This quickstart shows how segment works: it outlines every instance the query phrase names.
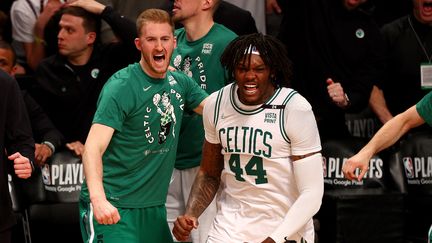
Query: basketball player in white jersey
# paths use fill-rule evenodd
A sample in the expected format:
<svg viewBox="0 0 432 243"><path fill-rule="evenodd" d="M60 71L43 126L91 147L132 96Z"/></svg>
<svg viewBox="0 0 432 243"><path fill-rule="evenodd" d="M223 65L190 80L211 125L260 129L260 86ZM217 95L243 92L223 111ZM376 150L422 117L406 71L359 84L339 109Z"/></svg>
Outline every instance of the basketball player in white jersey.
<svg viewBox="0 0 432 243"><path fill-rule="evenodd" d="M186 240L192 230L198 227L198 218L217 193L218 212L208 236L207 243L298 242L314 242L313 216L320 208L323 192L323 173L320 140L314 115L310 104L297 92L287 87L290 76L290 62L285 53L283 44L273 37L260 34L253 34L236 38L224 51L221 61L235 82L212 94L209 98L203 113L205 136L201 166L192 188L185 215L178 217L172 232L178 241Z"/></svg>

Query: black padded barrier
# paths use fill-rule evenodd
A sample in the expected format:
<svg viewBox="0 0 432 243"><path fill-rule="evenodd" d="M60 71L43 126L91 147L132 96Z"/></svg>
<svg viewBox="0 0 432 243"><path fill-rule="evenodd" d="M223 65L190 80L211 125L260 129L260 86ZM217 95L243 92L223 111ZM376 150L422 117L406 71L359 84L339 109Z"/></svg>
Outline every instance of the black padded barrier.
<svg viewBox="0 0 432 243"><path fill-rule="evenodd" d="M366 144L366 140L362 138L352 138L348 139L330 140L322 143L322 149L324 173L325 190L342 190L365 189L369 188L394 189L394 176L399 177L399 175L394 175L390 173L390 165L387 161L387 155L383 154L372 157L369 164L369 168L362 181L351 181L345 178L342 171L342 167L346 160L356 153ZM355 173L360 174L359 169Z"/></svg>
<svg viewBox="0 0 432 243"><path fill-rule="evenodd" d="M345 178L342 172L343 163L361 149L368 142L363 138L351 138L342 140L329 140L322 143L322 148L324 171L325 190L321 208L316 217L319 221L321 227L318 233L318 242L333 243L355 243L366 242L371 243L380 242L403 242L404 230L404 202L401 187L395 183L397 177L401 177L401 169L391 164L388 155L384 153L375 156L371 159L369 169L362 181L350 181Z"/></svg>
<svg viewBox="0 0 432 243"><path fill-rule="evenodd" d="M9 193L11 198L12 206L15 216L17 220L17 224L12 229L12 241L15 242L32 243L31 237L29 220L27 206L29 205L25 202L22 190L16 187L16 185L13 180L13 176L8 173L8 183Z"/></svg>
<svg viewBox="0 0 432 243"><path fill-rule="evenodd" d="M404 243L404 236L405 222L403 216L403 196L401 193L389 192L385 193L380 189L369 189L360 193L357 191L334 191L326 192L323 198L323 202L320 210L316 216L320 223L320 229L318 232L318 243Z"/></svg>
<svg viewBox="0 0 432 243"><path fill-rule="evenodd" d="M63 150L55 153L41 170L41 174L39 181L43 188L45 196L44 201L32 204L29 209L30 225L34 242L42 242L46 243L63 242L69 243L82 242L79 224L79 217L78 202L82 183L84 179L83 169L81 159L68 150Z"/></svg>
<svg viewBox="0 0 432 243"><path fill-rule="evenodd" d="M83 166L80 158L76 156L70 151L64 150L54 154L50 160L42 169L42 180L44 185L46 197L46 201L57 203L63 203L78 202L82 184L84 179Z"/></svg>
<svg viewBox="0 0 432 243"><path fill-rule="evenodd" d="M432 195L432 130L429 132L423 132L410 133L401 140L400 145L399 153L395 153L395 158L399 164L403 166L404 176L407 186L407 190L409 194L428 195Z"/></svg>
<svg viewBox="0 0 432 243"><path fill-rule="evenodd" d="M426 130L425 129L407 134L400 142L398 151L395 152L393 156L395 163L401 167L403 172L401 178L403 178L406 189L404 214L404 219L406 223L405 236L406 242L411 243L419 243L426 242L428 231L432 223L432 129Z"/></svg>

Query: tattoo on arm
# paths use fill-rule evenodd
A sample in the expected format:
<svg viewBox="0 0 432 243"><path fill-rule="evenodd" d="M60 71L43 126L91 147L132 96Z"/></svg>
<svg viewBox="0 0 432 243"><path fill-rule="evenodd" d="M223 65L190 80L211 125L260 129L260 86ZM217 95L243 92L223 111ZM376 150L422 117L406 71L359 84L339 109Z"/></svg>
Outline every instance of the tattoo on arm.
<svg viewBox="0 0 432 243"><path fill-rule="evenodd" d="M220 183L220 179L205 174L200 171L195 179L188 201L186 214L194 216L198 218L201 215L211 202L216 194Z"/></svg>
<svg viewBox="0 0 432 243"><path fill-rule="evenodd" d="M201 166L193 184L189 197L186 209L186 214L198 218L207 207L211 203L217 192L219 188L220 182L220 178L223 167L223 156L221 153L221 146L218 144L211 144L206 141L204 145L203 152L203 158L201 162Z"/></svg>

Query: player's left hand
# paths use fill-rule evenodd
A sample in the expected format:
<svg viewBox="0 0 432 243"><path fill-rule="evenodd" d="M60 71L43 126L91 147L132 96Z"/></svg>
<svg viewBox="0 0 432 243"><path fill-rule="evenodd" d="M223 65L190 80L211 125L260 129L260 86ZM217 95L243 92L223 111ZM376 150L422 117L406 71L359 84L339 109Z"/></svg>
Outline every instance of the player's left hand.
<svg viewBox="0 0 432 243"><path fill-rule="evenodd" d="M26 179L30 177L32 172L32 166L29 159L28 158L23 156L18 152L17 152L7 157L9 160L13 160L14 164L14 169L15 173L19 178Z"/></svg>

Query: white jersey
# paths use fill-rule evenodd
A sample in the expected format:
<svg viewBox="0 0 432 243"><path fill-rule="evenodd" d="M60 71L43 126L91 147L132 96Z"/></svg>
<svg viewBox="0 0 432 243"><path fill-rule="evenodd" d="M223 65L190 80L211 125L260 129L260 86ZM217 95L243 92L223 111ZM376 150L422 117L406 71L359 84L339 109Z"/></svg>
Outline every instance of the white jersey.
<svg viewBox="0 0 432 243"><path fill-rule="evenodd" d="M237 88L236 84L231 84L212 94L205 105L203 117L206 141L215 144L221 144L224 157L224 167L221 177L221 190L218 196L218 212L209 235L209 242L261 242L266 238L280 225L291 206L299 196L299 192L294 177L292 162L289 156L294 155L301 155L322 150L315 120L310 104L294 90L287 88L277 89L275 93L265 104L253 107L241 104L236 94ZM286 238L299 242L302 238L308 242L313 242L314 236L312 218L298 233Z"/></svg>

